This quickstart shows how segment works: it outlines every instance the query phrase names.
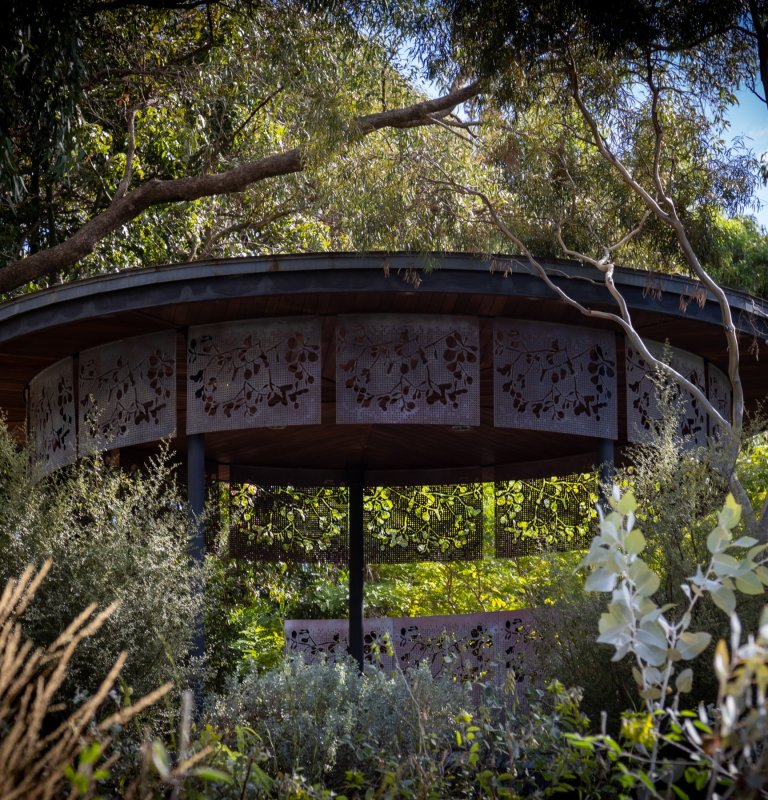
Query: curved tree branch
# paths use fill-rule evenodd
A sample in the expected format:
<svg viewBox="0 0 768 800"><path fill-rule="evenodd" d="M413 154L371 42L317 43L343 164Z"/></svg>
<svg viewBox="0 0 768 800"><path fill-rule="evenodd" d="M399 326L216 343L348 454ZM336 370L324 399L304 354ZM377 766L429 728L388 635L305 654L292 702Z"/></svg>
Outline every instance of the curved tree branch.
<svg viewBox="0 0 768 800"><path fill-rule="evenodd" d="M657 218L671 228L677 240L684 258L693 273L711 293L720 307L723 329L726 339L729 358L728 374L732 389L732 428L738 440L742 431L744 410L744 394L739 372L739 344L730 304L724 291L703 267L689 239L672 199L663 194L663 201L669 210L663 209L660 204L631 173L610 147L601 133L596 119L587 106L581 92L578 71L572 59L569 63L572 95L582 117L591 131L597 151L609 164L615 168L628 188L642 199ZM657 147L660 143L661 128L657 117L654 121ZM659 174L654 174L654 185L662 186ZM654 160L654 169L658 170L658 161Z"/></svg>
<svg viewBox="0 0 768 800"><path fill-rule="evenodd" d="M213 195L237 193L257 182L300 172L306 167L300 148L295 148L284 152L273 154L220 173L198 175L169 180L153 179L117 198L103 211L88 221L70 237L59 244L15 261L0 269L0 292L8 292L30 282L72 266L94 250L98 242L151 207L167 203L190 201ZM361 137L384 128L408 128L435 124L435 115L447 114L458 105L478 95L480 91L480 82L475 82L441 97L397 109L360 116L353 121Z"/></svg>

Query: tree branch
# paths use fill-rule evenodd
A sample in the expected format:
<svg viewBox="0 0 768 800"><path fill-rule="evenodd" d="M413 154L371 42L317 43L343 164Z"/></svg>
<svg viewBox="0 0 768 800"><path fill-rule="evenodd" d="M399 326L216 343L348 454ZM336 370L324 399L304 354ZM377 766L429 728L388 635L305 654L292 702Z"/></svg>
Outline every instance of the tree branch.
<svg viewBox="0 0 768 800"><path fill-rule="evenodd" d="M273 154L220 173L192 176L168 180L153 179L116 199L102 212L88 221L64 242L13 262L0 269L0 292L7 292L42 277L70 267L92 252L100 240L137 217L147 209L161 204L196 200L202 197L240 192L257 182L301 172L306 166L299 147L284 152ZM444 96L397 109L360 116L354 122L361 136L386 128L408 128L436 124L433 115L449 112L458 105L476 96L480 91L480 84L475 82Z"/></svg>
<svg viewBox="0 0 768 800"><path fill-rule="evenodd" d="M760 9L758 3L754 0L748 0L748 5L750 16L752 20L757 47L759 71L765 97L761 98L765 103L768 96L768 32L761 18Z"/></svg>
<svg viewBox="0 0 768 800"><path fill-rule="evenodd" d="M626 302L613 281L614 264L606 265L601 269L606 287L620 308L620 314L588 308L573 298L552 280L547 271L500 216L495 206L484 192L453 180L440 166L432 162L433 166L445 176L447 184L469 196L473 196L480 200L486 209L493 223L504 236L517 247L529 264L551 291L565 303L579 311L583 316L610 321L621 327L627 337L650 368L660 371L695 398L713 421L730 431L733 427L729 421L724 418L699 387L672 367L653 355L633 325Z"/></svg>
<svg viewBox="0 0 768 800"><path fill-rule="evenodd" d="M217 231L211 228L206 237L201 251L198 259L205 259L209 257L216 243L227 236L249 230L259 230L264 228L276 221L298 212L307 207L306 205L292 205L278 209L269 215L256 220L244 220L227 226ZM196 254L192 254L190 260L194 258Z"/></svg>
<svg viewBox="0 0 768 800"><path fill-rule="evenodd" d="M743 427L744 401L743 388L739 373L739 344L732 313L726 294L702 266L693 248L671 198L663 197L670 211L665 211L658 202L631 173L611 149L600 132L596 120L587 107L581 93L577 69L572 59L569 63L572 94L581 115L591 131L594 139L594 145L602 157L615 168L628 188L640 197L656 216L672 229L687 263L694 274L712 294L720 307L723 328L727 343L729 358L728 374L732 389L732 420L729 426L735 432L734 442L739 439Z"/></svg>
<svg viewBox="0 0 768 800"><path fill-rule="evenodd" d="M139 108L131 108L126 111L127 119L127 139L126 162L124 174L116 189L113 199L113 202L123 197L129 186L132 175L132 171L135 152L135 118Z"/></svg>

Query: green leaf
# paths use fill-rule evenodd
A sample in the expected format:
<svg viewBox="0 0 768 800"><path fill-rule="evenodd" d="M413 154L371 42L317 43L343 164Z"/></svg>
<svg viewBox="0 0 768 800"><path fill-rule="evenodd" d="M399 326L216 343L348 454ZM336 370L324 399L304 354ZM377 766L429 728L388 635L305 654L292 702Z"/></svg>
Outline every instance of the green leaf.
<svg viewBox="0 0 768 800"><path fill-rule="evenodd" d="M610 592L615 588L618 577L616 573L605 568L601 567L593 571L587 578L584 589L588 592Z"/></svg>
<svg viewBox="0 0 768 800"><path fill-rule="evenodd" d="M199 766L190 771L192 775L205 781L216 783L233 784L234 782L232 777L223 771L207 766Z"/></svg>
<svg viewBox="0 0 768 800"><path fill-rule="evenodd" d="M729 616L734 612L736 605L736 600L734 592L730 589L724 586L719 586L718 588L711 590L710 594L715 604Z"/></svg>
<svg viewBox="0 0 768 800"><path fill-rule="evenodd" d="M736 587L745 594L750 595L761 595L764 591L763 585L759 577L754 572L749 571L735 578Z"/></svg>
<svg viewBox="0 0 768 800"><path fill-rule="evenodd" d="M711 634L704 632L690 633L692 632L685 632L680 635L677 645L677 649L681 656L685 660L692 660L705 650L712 640Z"/></svg>
<svg viewBox="0 0 768 800"><path fill-rule="evenodd" d="M648 567L642 559L638 559L629 567L629 576L635 583L637 593L642 597L648 597L654 594L658 589L660 585L660 577Z"/></svg>
<svg viewBox="0 0 768 800"><path fill-rule="evenodd" d="M613 506L618 513L625 516L633 512L637 509L637 502L632 491L628 491L617 502L613 503Z"/></svg>
<svg viewBox="0 0 768 800"><path fill-rule="evenodd" d="M102 751L101 745L97 742L94 742L87 746L80 752L78 760L80 765L87 766L95 764L101 755Z"/></svg>
<svg viewBox="0 0 768 800"><path fill-rule="evenodd" d="M675 681L675 685L679 693L688 693L691 691L693 683L693 670L690 668L686 668L677 675Z"/></svg>
<svg viewBox="0 0 768 800"><path fill-rule="evenodd" d="M741 516L741 506L735 500L732 494L728 494L725 504L722 509L718 514L718 519L721 526L730 530L736 526L740 520Z"/></svg>
<svg viewBox="0 0 768 800"><path fill-rule="evenodd" d="M163 744L158 740L153 740L151 748L151 753L152 761L159 775L165 779L170 775L170 758Z"/></svg>
<svg viewBox="0 0 768 800"><path fill-rule="evenodd" d="M745 548L752 547L758 544L758 540L752 537L748 536L742 536L734 541L731 546Z"/></svg>
<svg viewBox="0 0 768 800"><path fill-rule="evenodd" d="M638 555L646 547L646 540L640 529L636 528L629 532L625 539L624 548L626 552Z"/></svg>
<svg viewBox="0 0 768 800"><path fill-rule="evenodd" d="M716 526L710 533L707 538L707 547L710 553L714 554L722 552L729 546L732 537L730 531L720 526Z"/></svg>
<svg viewBox="0 0 768 800"><path fill-rule="evenodd" d="M652 666L660 666L666 661L667 653L667 649L649 645L638 640L634 647L636 653L640 659Z"/></svg>
<svg viewBox="0 0 768 800"><path fill-rule="evenodd" d="M672 784L671 788L676 797L680 800L690 800L689 795L676 785Z"/></svg>
<svg viewBox="0 0 768 800"><path fill-rule="evenodd" d="M739 573L739 562L733 557L721 552L713 555L712 562L715 573L720 577L730 577Z"/></svg>

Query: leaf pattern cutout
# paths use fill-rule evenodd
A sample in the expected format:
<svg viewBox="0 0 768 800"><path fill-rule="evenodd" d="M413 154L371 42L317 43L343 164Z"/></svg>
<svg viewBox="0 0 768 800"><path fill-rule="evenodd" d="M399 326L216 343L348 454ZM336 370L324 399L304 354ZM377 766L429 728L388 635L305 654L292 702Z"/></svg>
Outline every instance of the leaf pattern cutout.
<svg viewBox="0 0 768 800"><path fill-rule="evenodd" d="M518 688L524 691L542 682L538 661L536 626L533 613L527 609L437 616L369 619L364 621L364 652L367 662L378 661L386 669L406 669L428 664L433 675L449 674L459 680L490 681L500 685L507 681L508 670L513 669ZM287 653L313 663L326 659L332 663L347 656L348 620L286 620L284 627ZM388 656L385 652L391 646L394 656Z"/></svg>
<svg viewBox="0 0 768 800"><path fill-rule="evenodd" d="M337 422L418 423L479 425L479 335L476 321L456 318L417 318L375 315L367 317L340 318L337 330Z"/></svg>
<svg viewBox="0 0 768 800"><path fill-rule="evenodd" d="M79 440L82 453L158 440L173 433L175 429L176 407L175 332L163 332L119 341L81 353L79 376Z"/></svg>
<svg viewBox="0 0 768 800"><path fill-rule="evenodd" d="M190 330L188 345L188 431L198 432L241 427L275 426L294 424L316 424L320 422L320 325L318 320L304 318L295 320L258 320L199 327Z"/></svg>
<svg viewBox="0 0 768 800"><path fill-rule="evenodd" d="M658 390L648 365L631 344L627 341L626 348L627 415L627 433L629 441L643 441L662 418L658 400ZM678 428L679 435L685 440L688 446L703 446L707 439L707 416L698 400L689 392L670 384L671 401L679 399L683 406ZM648 342L647 347L655 357L661 360L668 356L670 365L706 394L703 358L677 348L667 348L660 342Z"/></svg>
<svg viewBox="0 0 768 800"><path fill-rule="evenodd" d="M73 358L64 358L41 372L30 382L28 407L31 455L33 463L45 474L57 468L71 463L76 459L77 451L74 392Z"/></svg>
<svg viewBox="0 0 768 800"><path fill-rule="evenodd" d="M494 354L495 424L499 427L514 427L566 432L610 438L617 437L616 394L616 354L614 337L611 333L572 326L556 325L535 322L503 320L496 323L494 331Z"/></svg>
<svg viewBox="0 0 768 800"><path fill-rule="evenodd" d="M495 483L495 554L498 559L582 549L587 549L596 530L598 493L597 476L593 472L542 479L529 479Z"/></svg>

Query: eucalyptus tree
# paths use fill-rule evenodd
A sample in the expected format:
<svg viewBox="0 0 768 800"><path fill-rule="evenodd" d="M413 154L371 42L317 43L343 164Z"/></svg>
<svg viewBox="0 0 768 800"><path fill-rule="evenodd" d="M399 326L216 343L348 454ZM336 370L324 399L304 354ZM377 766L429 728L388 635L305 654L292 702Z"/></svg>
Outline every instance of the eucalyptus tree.
<svg viewBox="0 0 768 800"><path fill-rule="evenodd" d="M758 3L667 2L663 0L640 0L597 9L587 2L474 0L446 0L416 7L406 22L418 52L433 78L447 83L459 76L483 82L484 89L463 129L450 130L478 160L493 166L494 174L487 180L467 180L437 159L423 159L423 181L454 190L475 203L472 213L505 241L502 248L543 280L560 299L586 316L613 321L649 365L694 397L724 432L725 453L720 466L739 502L754 513L744 515L749 531L768 541L768 498L753 506L735 471L736 456L744 436L744 399L739 372L740 346L727 298L710 266L724 255L715 232L720 220L748 209L760 172L758 160L749 151L727 144L727 114L739 85L759 85L763 55L764 7ZM652 353L634 325L632 315L613 278L617 262L664 271L688 272L720 306L733 400L730 417L726 419L686 377ZM540 257L558 254L593 266L595 279L604 284L615 306L609 311L583 306L552 280ZM374 2L332 3L335 13L350 16L360 23L386 12L387 6Z"/></svg>
<svg viewBox="0 0 768 800"><path fill-rule="evenodd" d="M391 65L394 51L319 12L311 13L290 0L274 3L95 2L80 0L48 17L46 3L11 3L11 19L2 37L2 93L0 105L0 213L4 266L0 267L0 293L90 271L133 265L267 250L347 248L370 243L388 244L387 224L409 205L415 210L411 244L448 234L445 220L463 218L454 198L430 200L393 168L407 163L401 152L411 146L444 153L448 162L456 151L435 121L449 123L453 107L477 94L478 85L459 85L433 101L420 97ZM433 202L450 202L452 211L435 231L435 216L423 211ZM376 214L381 208L386 223L377 227Z"/></svg>

